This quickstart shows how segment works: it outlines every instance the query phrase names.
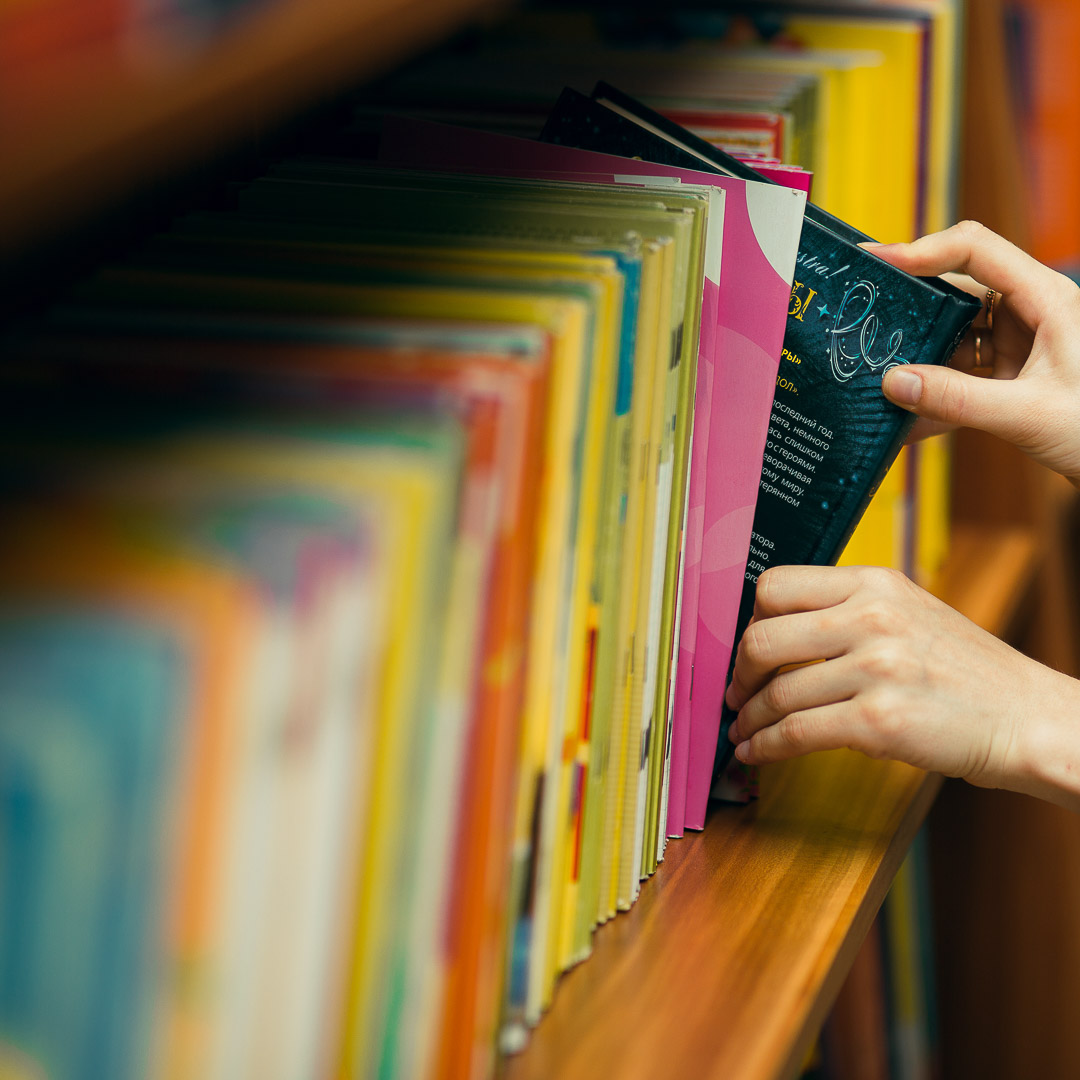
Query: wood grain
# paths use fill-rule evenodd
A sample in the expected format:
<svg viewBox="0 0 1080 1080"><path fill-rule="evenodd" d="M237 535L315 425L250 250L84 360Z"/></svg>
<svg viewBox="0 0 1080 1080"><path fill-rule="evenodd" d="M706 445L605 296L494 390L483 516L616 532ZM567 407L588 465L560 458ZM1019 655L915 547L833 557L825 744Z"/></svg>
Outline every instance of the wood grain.
<svg viewBox="0 0 1080 1080"><path fill-rule="evenodd" d="M761 800L749 807L715 807L703 833L669 843L667 857L633 909L596 932L594 956L561 979L550 1013L541 1020L525 1053L504 1063L505 1080L551 1080L556 1077L617 1076L622 1080L658 1075L735 1080L773 1080L796 1075L907 850L940 787L940 778L898 763L874 761L847 750L810 756L764 769ZM1008 622L1031 579L1036 544L1022 529L1003 528L986 533L961 531L936 591L995 633Z"/></svg>
<svg viewBox="0 0 1080 1080"><path fill-rule="evenodd" d="M631 912L598 931L594 956L562 979L549 1015L541 1022L526 1053L506 1067L507 1078L608 1075L624 1078L652 1076L662 1063L664 1075L739 1080L794 1076L938 787L938 780L904 765L870 761L852 752L838 751L786 763L765 770L762 799L747 808L716 807L702 833L669 844L667 857Z"/></svg>

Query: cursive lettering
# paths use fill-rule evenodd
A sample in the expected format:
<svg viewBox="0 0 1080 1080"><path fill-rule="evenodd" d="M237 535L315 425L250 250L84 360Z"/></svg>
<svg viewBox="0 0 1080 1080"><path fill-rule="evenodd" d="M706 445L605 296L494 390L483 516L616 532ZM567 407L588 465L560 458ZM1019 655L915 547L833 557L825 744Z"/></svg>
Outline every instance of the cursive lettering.
<svg viewBox="0 0 1080 1080"><path fill-rule="evenodd" d="M903 335L900 329L893 332L883 353L876 357L872 353L880 327L879 317L873 310L878 296L876 287L869 281L861 280L849 287L836 313L833 327L827 331L830 336L830 359L834 377L841 382L849 381L865 364L872 371L885 370L889 367L906 362L899 354Z"/></svg>

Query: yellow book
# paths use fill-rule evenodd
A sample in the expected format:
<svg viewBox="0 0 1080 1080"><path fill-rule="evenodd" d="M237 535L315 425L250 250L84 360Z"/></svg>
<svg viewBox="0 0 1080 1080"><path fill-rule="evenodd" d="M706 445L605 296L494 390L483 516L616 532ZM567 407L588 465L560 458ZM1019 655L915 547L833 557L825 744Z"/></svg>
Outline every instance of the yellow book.
<svg viewBox="0 0 1080 1080"><path fill-rule="evenodd" d="M959 0L915 0L914 4L904 5L918 11L930 20L929 94L925 200L922 220L916 224L918 234L941 230L956 221L955 194L958 181L956 171L958 166L956 148L959 144L960 108L964 96L959 82L961 64L960 15Z"/></svg>
<svg viewBox="0 0 1080 1080"><path fill-rule="evenodd" d="M660 630L671 504L675 400L678 389L678 370L669 362L658 375L653 393L661 406L658 414L654 407L650 440L651 469L650 478L653 488L652 538L648 542L651 549L647 575L641 586L647 588L640 723L641 738L637 778L637 799L631 868L633 876L632 895L635 900L640 890L640 880L645 874L644 864L645 836L652 773L650 767L655 747L656 714L656 684L660 666ZM665 294L661 299L661 326L667 299Z"/></svg>
<svg viewBox="0 0 1080 1080"><path fill-rule="evenodd" d="M622 847L623 816L627 771L626 758L629 730L631 687L634 680L634 635L637 624L638 590L642 571L645 530L645 510L653 416L662 404L652 395L657 369L662 368L664 357L659 332L665 248L671 245L652 241L645 246L641 291L641 307L635 346L633 395L635 401L630 438L631 481L626 508L626 539L619 584L620 604L618 635L622 648L617 664L609 742L608 783L604 792L605 808L600 858L597 920L603 921L615 914Z"/></svg>
<svg viewBox="0 0 1080 1080"><path fill-rule="evenodd" d="M924 587L931 587L944 564L950 544L952 437L948 433L921 441L910 449L916 450L917 475L914 512L915 516L914 529L915 544L914 565L915 580Z"/></svg>
<svg viewBox="0 0 1080 1080"><path fill-rule="evenodd" d="M785 32L810 48L868 50L880 53L884 60L864 82L865 101L872 105L871 123L862 129L869 137L866 151L872 174L866 190L872 197L863 220L852 220L852 224L883 242L913 240L917 224L917 200L921 98L921 29L915 20L866 18L793 14L784 21Z"/></svg>
<svg viewBox="0 0 1080 1080"><path fill-rule="evenodd" d="M886 474L838 561L841 566L864 565L882 566L903 570L906 526L905 467L906 448Z"/></svg>
<svg viewBox="0 0 1080 1080"><path fill-rule="evenodd" d="M649 628L654 576L654 547L657 541L660 458L665 414L664 403L668 364L659 363L654 366L651 394L653 399L642 482L643 494L641 556L637 580L634 586L635 612L626 723L627 733L623 758L624 780L621 819L618 823L619 869L617 882L616 905L620 910L628 908L637 894L640 880L641 829L637 810L644 797L644 763L642 755L643 727L648 714L646 698ZM657 350L660 357L670 356L670 345L666 338L669 323L672 290L671 263L674 252L666 246L662 251L659 305L657 325L658 339Z"/></svg>

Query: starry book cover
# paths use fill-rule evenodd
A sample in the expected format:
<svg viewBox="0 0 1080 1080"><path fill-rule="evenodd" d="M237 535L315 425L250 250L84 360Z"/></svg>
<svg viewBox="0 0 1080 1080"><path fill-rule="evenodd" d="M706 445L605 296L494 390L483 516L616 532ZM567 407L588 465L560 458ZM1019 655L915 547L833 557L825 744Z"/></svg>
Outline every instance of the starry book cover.
<svg viewBox="0 0 1080 1080"><path fill-rule="evenodd" d="M734 642L738 641L752 614L757 576L773 564L835 564L873 495L904 442L915 417L890 403L881 393L884 371L899 364L945 364L980 309L979 301L941 279L916 278L891 266L857 245L872 239L812 204L807 204L764 455L752 536ZM689 168L708 169L767 184L770 180L606 83L599 83L590 98L565 90L541 136L546 140ZM715 768L718 773L732 755L726 732L734 716L719 702L709 702L709 709L721 711Z"/></svg>

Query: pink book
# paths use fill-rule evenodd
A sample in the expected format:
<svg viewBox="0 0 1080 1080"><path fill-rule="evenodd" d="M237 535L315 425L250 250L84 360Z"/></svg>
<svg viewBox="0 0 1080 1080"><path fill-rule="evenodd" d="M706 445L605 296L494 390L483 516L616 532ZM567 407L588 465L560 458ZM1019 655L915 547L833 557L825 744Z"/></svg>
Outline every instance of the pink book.
<svg viewBox="0 0 1080 1080"><path fill-rule="evenodd" d="M747 163L763 176L777 183L803 191L810 197L813 173L799 167L787 165L770 159L764 160L755 158L750 155L734 154L733 156Z"/></svg>
<svg viewBox="0 0 1080 1080"><path fill-rule="evenodd" d="M781 351L806 196L804 191L562 146L395 116L385 120L379 158L392 165L503 175L565 174L613 183L628 177L670 177L691 185L723 188L725 195L720 282L706 278L689 478L687 527L684 539L683 592L672 735L667 830L673 837L704 824L720 722L720 711L732 648L767 431ZM715 325L703 325L715 312Z"/></svg>

